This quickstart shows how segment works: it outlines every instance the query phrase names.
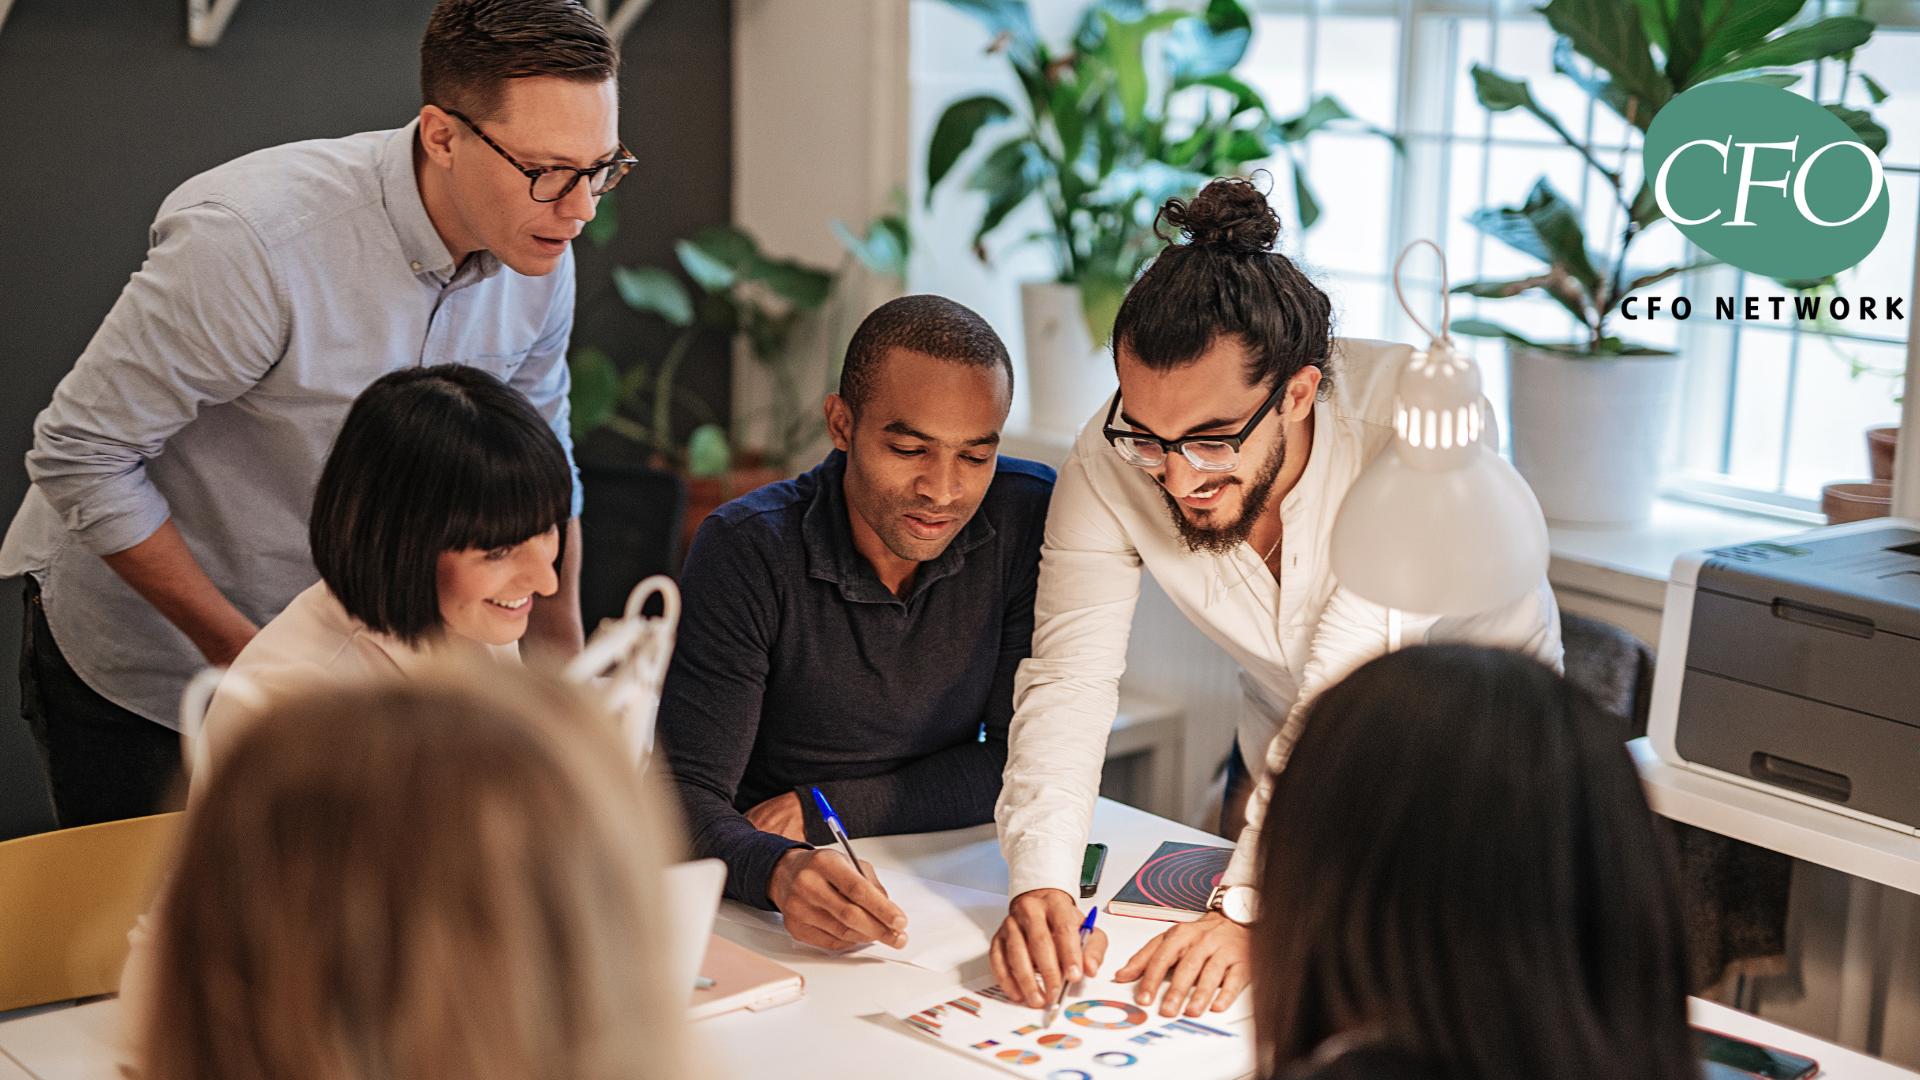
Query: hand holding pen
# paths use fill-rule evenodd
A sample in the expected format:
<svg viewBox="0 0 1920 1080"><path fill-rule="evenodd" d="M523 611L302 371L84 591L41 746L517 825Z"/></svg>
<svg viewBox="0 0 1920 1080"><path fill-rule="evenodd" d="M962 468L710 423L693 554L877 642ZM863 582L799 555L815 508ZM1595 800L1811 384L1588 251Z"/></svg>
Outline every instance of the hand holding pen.
<svg viewBox="0 0 1920 1080"><path fill-rule="evenodd" d="M1069 981L1063 978L1056 999L1048 1007L1044 1027L1052 1028L1066 995ZM1087 941L1094 929L1099 908L1096 904L1088 913L1078 932L1080 946L1084 952Z"/></svg>
<svg viewBox="0 0 1920 1080"><path fill-rule="evenodd" d="M898 949L907 945L907 915L889 899L870 867L857 859L840 819L817 787L810 792L836 840L837 852L802 846L787 851L774 867L766 888L767 898L782 914L789 933L798 941L835 951L876 941Z"/></svg>

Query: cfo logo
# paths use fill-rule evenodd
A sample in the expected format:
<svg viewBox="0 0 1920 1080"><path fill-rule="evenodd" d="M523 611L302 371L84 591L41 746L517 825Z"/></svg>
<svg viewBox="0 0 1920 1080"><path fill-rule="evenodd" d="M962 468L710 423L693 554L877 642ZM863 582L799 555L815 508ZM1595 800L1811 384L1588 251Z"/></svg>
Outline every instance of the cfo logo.
<svg viewBox="0 0 1920 1080"><path fill-rule="evenodd" d="M1807 99L1782 89L1756 83L1732 82L1700 86L1679 95L1659 112L1644 141L1644 168L1662 212L1698 247L1741 269L1779 279L1816 279L1850 268L1866 257L1880 241L1888 221L1888 197L1881 162L1840 119Z"/></svg>

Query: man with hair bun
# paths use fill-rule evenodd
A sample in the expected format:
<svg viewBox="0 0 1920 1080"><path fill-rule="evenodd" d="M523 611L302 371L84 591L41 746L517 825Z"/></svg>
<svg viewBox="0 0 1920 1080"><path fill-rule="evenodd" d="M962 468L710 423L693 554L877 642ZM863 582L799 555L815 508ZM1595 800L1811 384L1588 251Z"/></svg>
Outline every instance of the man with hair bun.
<svg viewBox="0 0 1920 1080"><path fill-rule="evenodd" d="M1389 612L1340 588L1330 572L1330 533L1346 490L1393 438L1394 379L1411 351L1406 345L1332 337L1330 299L1289 260L1271 250L1281 226L1261 191L1245 179L1217 179L1189 202L1170 200L1160 214L1178 233L1128 292L1112 333L1120 391L1083 429L1060 476L1045 530L1031 659L1019 671L1004 785L995 813L1010 874L1010 913L992 944L991 963L1003 989L1037 1008L1104 960L1106 937L1096 930L1082 953L1075 890L1100 779L1098 765L1113 718L1143 566L1192 622L1238 662L1244 695L1220 830L1238 843L1209 913L1162 933L1115 973L1119 981L1139 980L1135 999L1167 1016L1225 1010L1247 984L1256 845L1272 774L1284 767L1313 695L1388 648ZM1517 648L1557 667L1561 658L1557 609L1544 577L1535 591L1504 607L1465 618L1401 614L1403 642L1456 641Z"/></svg>
<svg viewBox="0 0 1920 1080"><path fill-rule="evenodd" d="M989 822L1001 782L1016 670L1030 649L1041 536L1054 477L1051 468L996 453L1013 391L1011 363L999 337L979 315L950 300L921 294L892 301L869 315L849 342L838 393L828 395L824 410L835 449L819 466L795 480L768 486L721 507L700 526L681 577L683 614L658 716L659 739L679 791L694 854L728 862L727 896L780 913L795 939L834 950L874 940L898 947L911 931L902 912L838 851L808 846L833 842L810 792L817 785L853 837L944 830Z"/></svg>
<svg viewBox="0 0 1920 1080"><path fill-rule="evenodd" d="M570 243L634 160L617 138L617 49L599 22L576 0L442 0L433 11L419 52L423 104L416 118L401 128L260 149L188 180L165 199L151 228L148 256L37 422L27 466L33 485L0 547L0 576L26 575L27 626L21 657L22 707L45 758L61 827L155 813L178 771L177 707L185 684L202 666L229 664L260 628L319 578L308 549L307 510L330 446L355 398L380 376L399 369L453 363L485 369L531 401L569 456L567 348L576 293ZM534 601L527 642L564 654L580 648L577 521L567 524L558 593Z"/></svg>

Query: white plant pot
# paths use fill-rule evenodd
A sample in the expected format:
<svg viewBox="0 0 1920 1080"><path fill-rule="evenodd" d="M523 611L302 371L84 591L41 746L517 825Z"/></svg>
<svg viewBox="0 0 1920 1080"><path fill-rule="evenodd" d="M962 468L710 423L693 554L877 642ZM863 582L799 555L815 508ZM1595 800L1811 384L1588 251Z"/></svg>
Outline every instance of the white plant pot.
<svg viewBox="0 0 1920 1080"><path fill-rule="evenodd" d="M1078 286L1055 283L1024 283L1021 288L1030 425L1032 431L1073 437L1118 387L1111 356L1104 343L1094 343L1087 329Z"/></svg>
<svg viewBox="0 0 1920 1080"><path fill-rule="evenodd" d="M1545 517L1556 522L1591 525L1630 525L1648 519L1659 485L1662 461L1680 363L1677 357L1572 358L1508 342L1511 441L1514 465L1535 492Z"/></svg>

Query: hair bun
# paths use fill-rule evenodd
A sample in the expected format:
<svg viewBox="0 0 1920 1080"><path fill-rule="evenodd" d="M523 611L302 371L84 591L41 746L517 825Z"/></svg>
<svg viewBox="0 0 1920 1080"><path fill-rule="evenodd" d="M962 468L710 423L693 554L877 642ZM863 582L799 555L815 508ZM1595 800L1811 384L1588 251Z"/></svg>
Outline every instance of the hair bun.
<svg viewBox="0 0 1920 1080"><path fill-rule="evenodd" d="M1281 222L1264 195L1251 181L1243 178L1219 178L1210 182L1189 201L1171 199L1161 208L1160 216L1182 233L1191 245L1213 245L1241 255L1265 253L1271 250L1281 231Z"/></svg>

